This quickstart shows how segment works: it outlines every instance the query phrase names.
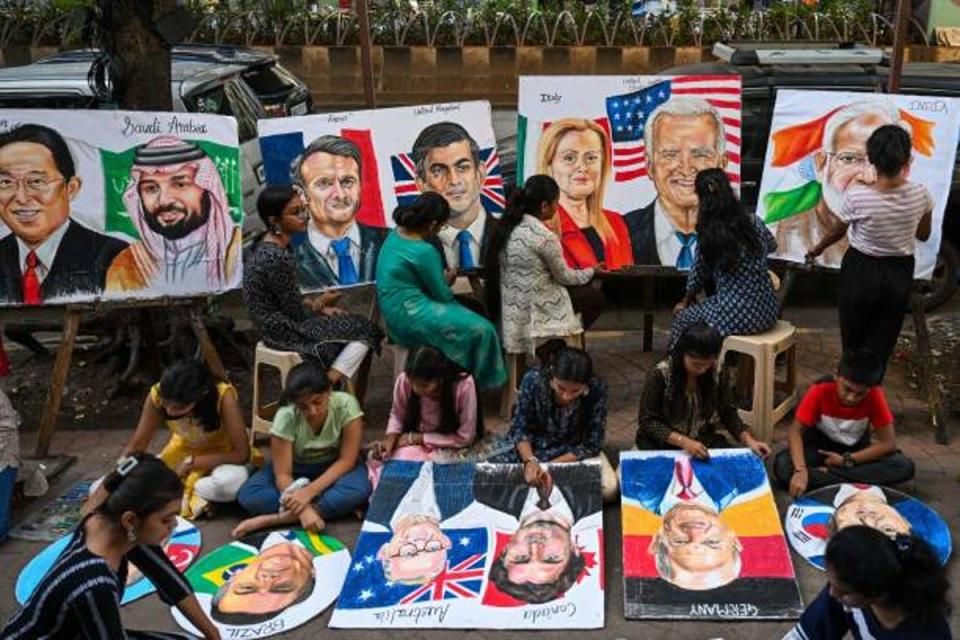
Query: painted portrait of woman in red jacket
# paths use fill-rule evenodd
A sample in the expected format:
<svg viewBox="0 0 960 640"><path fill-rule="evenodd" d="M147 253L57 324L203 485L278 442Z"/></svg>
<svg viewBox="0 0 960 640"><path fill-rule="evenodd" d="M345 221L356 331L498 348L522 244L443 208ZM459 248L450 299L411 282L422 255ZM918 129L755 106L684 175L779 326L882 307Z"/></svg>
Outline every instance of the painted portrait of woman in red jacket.
<svg viewBox="0 0 960 640"><path fill-rule="evenodd" d="M620 214L603 208L603 198L611 172L610 146L607 134L599 124L583 118L564 118L551 123L542 133L538 146L538 171L554 178L560 187L560 198L558 212L553 224L554 231L560 236L567 264L574 268L594 267L602 262L607 269L614 270L634 263L628 230Z"/></svg>

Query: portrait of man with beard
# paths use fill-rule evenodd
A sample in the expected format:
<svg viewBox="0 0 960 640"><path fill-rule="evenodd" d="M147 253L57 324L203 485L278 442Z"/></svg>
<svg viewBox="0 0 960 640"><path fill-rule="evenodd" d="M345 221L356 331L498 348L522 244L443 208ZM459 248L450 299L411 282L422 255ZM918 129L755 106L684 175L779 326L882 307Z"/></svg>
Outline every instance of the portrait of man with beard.
<svg viewBox="0 0 960 640"><path fill-rule="evenodd" d="M826 121L823 130L822 146L813 156L813 170L821 191L820 197L812 207L782 220L777 224L776 233L779 254L804 256L839 222L834 212L839 211L846 191L855 184L872 184L876 178L875 171L867 159L866 144L871 134L881 126L891 124L904 126L897 108L891 103L880 100L864 100L852 103L835 111ZM847 240L843 239L825 250L818 261L826 265L838 266L847 247Z"/></svg>
<svg viewBox="0 0 960 640"><path fill-rule="evenodd" d="M163 136L137 148L131 170L131 182L122 196L127 212L139 232L140 240L132 244L114 259L107 273L106 291L115 292L155 289L173 293L216 291L235 286L239 281L242 232L230 216L228 200L220 175L213 161L199 146L172 136Z"/></svg>

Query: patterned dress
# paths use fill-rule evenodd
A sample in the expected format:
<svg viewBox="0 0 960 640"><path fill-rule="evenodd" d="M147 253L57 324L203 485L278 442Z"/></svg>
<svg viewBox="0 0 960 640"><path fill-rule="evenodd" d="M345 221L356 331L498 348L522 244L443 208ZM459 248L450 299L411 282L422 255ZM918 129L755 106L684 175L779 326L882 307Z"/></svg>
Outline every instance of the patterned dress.
<svg viewBox="0 0 960 640"><path fill-rule="evenodd" d="M299 352L303 357L320 362L324 367L329 367L346 344L353 341L365 342L378 354L383 336L382 331L368 319L356 314L325 316L312 313L306 309L298 286L295 259L292 251L268 242L261 242L256 248L251 259L244 266L243 290L244 300L254 324L266 346L273 349Z"/></svg>
<svg viewBox="0 0 960 640"><path fill-rule="evenodd" d="M759 218L753 217L754 224L766 251L762 253L743 248L736 266L730 272L705 263L701 251L697 251L694 264L688 276L686 290L688 297L703 291L707 279L713 279L716 285L716 293L685 309L674 318L667 350L672 350L680 336L691 326L704 321L725 337L732 335L752 335L767 331L775 325L779 315L779 306L768 271L766 255L777 249L776 241L764 223Z"/></svg>
<svg viewBox="0 0 960 640"><path fill-rule="evenodd" d="M507 378L496 330L489 321L458 303L444 277L440 253L429 242L404 238L395 231L387 237L379 256L376 275L378 301L391 341L408 348L431 346L441 351L451 360L472 374L479 387L488 388L502 385Z"/></svg>
<svg viewBox="0 0 960 640"><path fill-rule="evenodd" d="M581 332L582 327L574 312L569 294L564 286L584 285L593 275L593 268L578 270L567 267L559 238L539 220L526 214L519 224L514 228L504 249L501 262L502 315L502 332L504 349L509 353L533 353L538 338L562 337Z"/></svg>

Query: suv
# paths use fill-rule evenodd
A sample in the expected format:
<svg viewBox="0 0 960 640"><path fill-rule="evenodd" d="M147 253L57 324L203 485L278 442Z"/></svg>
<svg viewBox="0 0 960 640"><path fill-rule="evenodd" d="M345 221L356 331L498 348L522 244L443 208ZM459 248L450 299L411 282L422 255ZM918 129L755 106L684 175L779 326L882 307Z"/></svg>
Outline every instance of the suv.
<svg viewBox="0 0 960 640"><path fill-rule="evenodd" d="M742 200L747 207L756 207L777 91L781 88L880 93L884 92L890 70L883 52L839 45L817 45L739 44L733 45L715 44L714 54L725 59L715 62L672 67L660 72L666 75L740 75L742 79L742 119L741 172ZM948 300L956 288L960 260L960 165L957 164L944 216L941 246L932 280L924 292L925 307L930 310ZM960 98L960 63L906 63L903 69L900 93ZM870 61L857 62L855 53L876 52ZM777 49L776 63L767 63L764 53ZM822 60L809 63L812 51L815 46ZM837 56L824 55L824 49L830 47L836 51ZM791 54L795 54L796 62L790 62Z"/></svg>
<svg viewBox="0 0 960 640"><path fill-rule="evenodd" d="M257 120L266 116L257 97L241 77L245 67L234 65L213 65L201 62L177 62L172 65L171 88L174 111L209 113L233 116L237 121L242 161L242 184L244 208L244 235L257 231L261 225L255 209L256 195L265 180L257 135ZM116 106L101 101L94 93L87 80L92 59L54 63L35 63L30 65L0 69L0 108L22 109L27 108L70 109L110 109Z"/></svg>
<svg viewBox="0 0 960 640"><path fill-rule="evenodd" d="M176 67L182 63L202 63L218 68L235 65L243 67L240 76L258 98L267 116L275 117L304 115L312 111L313 106L311 94L307 86L279 63L276 56L251 48L225 45L185 44L173 46L171 53L172 66ZM48 65L87 62L92 63L99 51L95 49L82 49L57 53L37 60L35 64Z"/></svg>

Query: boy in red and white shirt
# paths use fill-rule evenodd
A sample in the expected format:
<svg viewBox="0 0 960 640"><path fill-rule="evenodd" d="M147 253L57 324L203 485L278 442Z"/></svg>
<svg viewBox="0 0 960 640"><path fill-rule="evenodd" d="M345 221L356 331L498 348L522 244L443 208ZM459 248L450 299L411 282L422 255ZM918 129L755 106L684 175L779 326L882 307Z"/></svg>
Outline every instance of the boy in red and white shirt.
<svg viewBox="0 0 960 640"><path fill-rule="evenodd" d="M891 485L911 480L915 471L913 462L896 448L892 416L882 389L879 384L883 374L883 364L873 352L865 350L844 351L836 376L818 381L810 387L801 402L788 432L788 448L778 453L773 466L774 476L795 498L809 490L836 483L858 483L878 485ZM876 438L871 441L871 431Z"/></svg>

